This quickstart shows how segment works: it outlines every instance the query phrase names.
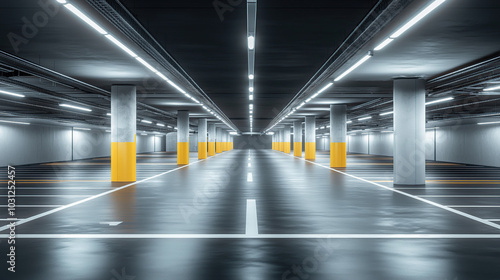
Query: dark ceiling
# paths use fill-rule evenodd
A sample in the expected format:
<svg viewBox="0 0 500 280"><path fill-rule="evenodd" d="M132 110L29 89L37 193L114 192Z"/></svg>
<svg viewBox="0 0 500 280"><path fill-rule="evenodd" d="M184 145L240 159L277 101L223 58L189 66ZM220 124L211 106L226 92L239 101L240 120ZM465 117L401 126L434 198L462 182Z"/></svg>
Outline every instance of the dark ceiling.
<svg viewBox="0 0 500 280"><path fill-rule="evenodd" d="M111 85L119 83L138 85L138 117L174 125L176 111L182 109L191 110L193 119L209 116L211 122L220 122L156 76L64 8L48 17L29 38L22 34L27 21L44 20L40 15L46 10L35 0L5 0L0 3L0 49L4 54L0 61L0 89L25 94L26 98L21 100L8 96L0 96L0 116L13 119L35 118L41 121L62 121L70 125L83 124L109 127L109 93ZM284 123L302 119L307 115L317 115L322 123L327 120L329 104L348 104L350 118L370 114L377 115L380 110L391 110L392 78L400 76L417 76L429 80L429 93L456 95L455 103L429 108L428 120L456 119L457 114L443 113L446 107L455 105L461 109L460 116L483 115L498 112L498 103L495 96L480 95L483 87L496 82L500 75L497 60L485 66L480 63L498 58L500 49L500 2L492 0L449 0L419 24L318 98L305 106ZM323 81L317 76L336 62L344 59L341 67L332 76L336 76L395 29L432 1L416 0L285 1L268 0L257 2L257 19L254 118L254 131L264 131L291 101L295 102L317 90L312 85ZM249 131L248 105L247 14L246 1L215 1L101 0L115 7L120 2L167 53L162 53L169 62L177 61L180 75L173 74L173 79L185 88L202 91L241 132ZM362 20L366 17L364 24L381 19L368 17L396 3L400 6L365 44L359 45L356 53L347 58L332 56L353 31L363 31ZM72 3L159 69L164 65L131 37L96 9L97 0L73 0ZM392 118L388 116L350 125L350 130L391 126ZM92 113L78 113L56 106L65 99L94 108ZM484 101L480 110L470 110L461 105L470 103L470 99ZM474 78L462 71L473 64L483 75ZM16 50L10 39L13 33L25 37ZM214 3L233 3L223 14L214 7ZM141 130L159 130L156 126L138 125ZM445 81L444 75L455 71L456 75ZM41 3L57 4L57 0L41 0ZM22 59L29 61L30 65L12 62ZM454 90L450 93L443 90L444 83ZM368 34L353 32L360 38ZM42 71L56 71L48 76ZM60 75L75 79L70 81Z"/></svg>

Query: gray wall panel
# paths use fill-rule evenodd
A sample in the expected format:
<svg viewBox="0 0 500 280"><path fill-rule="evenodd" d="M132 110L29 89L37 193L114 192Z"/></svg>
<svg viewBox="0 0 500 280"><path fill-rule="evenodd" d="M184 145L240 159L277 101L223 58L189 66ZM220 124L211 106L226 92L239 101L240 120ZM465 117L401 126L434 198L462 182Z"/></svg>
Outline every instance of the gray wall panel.
<svg viewBox="0 0 500 280"><path fill-rule="evenodd" d="M352 135L348 137L349 139L349 152L352 153L360 153L367 154L368 152L368 135Z"/></svg>
<svg viewBox="0 0 500 280"><path fill-rule="evenodd" d="M234 139L234 149L272 149L272 136L270 135L243 135L241 136L235 136Z"/></svg>
<svg viewBox="0 0 500 280"><path fill-rule="evenodd" d="M87 159L89 158L102 157L111 156L111 133L106 132L103 130L94 130L90 131L74 130L73 133L73 160Z"/></svg>
<svg viewBox="0 0 500 280"><path fill-rule="evenodd" d="M47 162L66 161L71 160L72 154L71 150L72 136L71 128L47 126L41 126L29 125L29 126L5 124L0 124L0 166L13 165L18 165Z"/></svg>
<svg viewBox="0 0 500 280"><path fill-rule="evenodd" d="M154 152L155 147L155 143L154 140L155 136L151 135L144 135L146 136L141 135L137 135L137 139L136 148L137 153L147 153Z"/></svg>

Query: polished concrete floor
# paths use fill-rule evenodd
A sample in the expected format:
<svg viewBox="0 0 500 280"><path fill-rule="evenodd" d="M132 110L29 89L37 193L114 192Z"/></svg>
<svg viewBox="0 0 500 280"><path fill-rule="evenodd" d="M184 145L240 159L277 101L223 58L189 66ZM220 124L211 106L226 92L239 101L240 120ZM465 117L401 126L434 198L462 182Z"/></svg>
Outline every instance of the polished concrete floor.
<svg viewBox="0 0 500 280"><path fill-rule="evenodd" d="M316 161L310 162L270 150L234 150L200 162L193 152L190 166L177 167L175 154L167 153L142 154L138 158L138 183L110 183L110 158L50 164L19 166L17 170L17 214L16 273L7 272L7 221L0 221L0 279L64 279L80 280L184 279L382 279L386 280L417 279L441 280L484 279L500 279L500 168L429 162L427 167L428 181L426 187L392 188L392 158L355 154L348 155L348 168L330 170L328 152L318 152ZM5 203L0 203L0 219L7 219ZM0 198L6 199L6 186L0 193Z"/></svg>

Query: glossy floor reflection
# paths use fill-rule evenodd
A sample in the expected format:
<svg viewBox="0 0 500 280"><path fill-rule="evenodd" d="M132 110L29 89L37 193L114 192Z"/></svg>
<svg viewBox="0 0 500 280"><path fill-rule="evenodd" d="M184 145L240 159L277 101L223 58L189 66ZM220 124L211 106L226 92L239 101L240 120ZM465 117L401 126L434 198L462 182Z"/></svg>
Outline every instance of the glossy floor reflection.
<svg viewBox="0 0 500 280"><path fill-rule="evenodd" d="M499 279L500 230L492 226L415 199L278 152L266 150L233 150L199 162L193 153L190 166L176 169L175 154L161 153L138 156L138 180L151 179L116 190L128 184L113 184L109 182L109 159L105 158L68 163L36 165L20 167L18 195L20 204L27 207L18 208L18 218L41 217L17 226L17 273L7 273L7 265L0 273L3 279L212 279L396 279ZM496 184L500 169L430 162L428 172L431 182L424 188L406 188L402 191L440 203L500 206L499 198L482 196L500 195L500 187ZM349 167L341 171L389 186L392 180L391 169L390 158L361 155L349 155ZM258 232L263 238L245 235L248 217L247 204L248 199L256 201ZM470 206L466 212L482 219L500 217L500 208L489 207L487 213ZM2 236L0 260L6 264L6 236ZM90 200L53 213L46 212L84 199ZM316 163L327 165L327 154L319 152ZM456 234L466 234L458 239Z"/></svg>

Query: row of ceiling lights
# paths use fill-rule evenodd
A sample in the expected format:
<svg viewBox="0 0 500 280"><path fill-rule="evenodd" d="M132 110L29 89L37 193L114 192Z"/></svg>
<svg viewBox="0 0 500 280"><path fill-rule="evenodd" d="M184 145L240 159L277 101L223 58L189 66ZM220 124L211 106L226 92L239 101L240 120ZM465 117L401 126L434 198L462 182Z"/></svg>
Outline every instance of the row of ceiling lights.
<svg viewBox="0 0 500 280"><path fill-rule="evenodd" d="M60 3L70 11L81 19L93 28L98 32L103 35L121 49L134 58L143 65L158 76L198 105L199 105L209 113L220 120L227 126L232 129L236 129L227 122L219 115L195 98L193 97L180 87L155 68L148 63L129 48L114 37L96 23L86 15L73 5L66 0L56 0Z"/></svg>
<svg viewBox="0 0 500 280"><path fill-rule="evenodd" d="M374 55L374 51L380 51L413 26L427 15L438 7L447 0L436 0L429 5L409 21L401 27L395 31L392 35L387 38L381 43L375 47L373 51L369 51L366 55L345 71L333 80L334 82L338 82L350 73L367 61ZM331 82L321 90L303 102L282 118L271 127L265 131L266 133L273 129L276 125L283 121L302 107L316 97L321 93L333 85Z"/></svg>

